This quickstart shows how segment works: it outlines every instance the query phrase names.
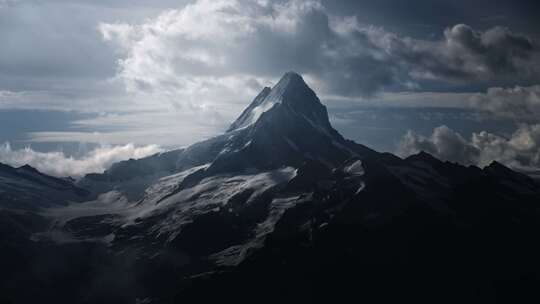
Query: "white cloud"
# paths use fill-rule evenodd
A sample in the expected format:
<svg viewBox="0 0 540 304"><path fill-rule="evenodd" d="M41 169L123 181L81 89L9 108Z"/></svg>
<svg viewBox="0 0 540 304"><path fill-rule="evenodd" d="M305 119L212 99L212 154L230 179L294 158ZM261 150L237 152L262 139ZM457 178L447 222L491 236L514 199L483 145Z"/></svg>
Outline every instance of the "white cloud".
<svg viewBox="0 0 540 304"><path fill-rule="evenodd" d="M100 173L110 167L113 163L131 158L136 159L145 157L162 151L157 145L151 145L139 147L132 144L128 144L123 146L101 146L87 152L87 154L79 158L68 157L62 152L41 152L35 151L28 147L23 149L14 150L9 143L4 143L0 148L0 162L13 166L20 166L28 164L42 172L48 174L55 176L68 176L79 177L89 173Z"/></svg>
<svg viewBox="0 0 540 304"><path fill-rule="evenodd" d="M430 136L426 137L410 131L403 137L398 148L397 153L403 157L423 151L427 152L441 159L466 164L471 164L481 166L485 166L489 164L493 161L497 161L515 169L532 172L540 170L540 124L530 125L523 124L508 137L501 136L484 131L473 133L469 141L458 133L445 126L436 127Z"/></svg>

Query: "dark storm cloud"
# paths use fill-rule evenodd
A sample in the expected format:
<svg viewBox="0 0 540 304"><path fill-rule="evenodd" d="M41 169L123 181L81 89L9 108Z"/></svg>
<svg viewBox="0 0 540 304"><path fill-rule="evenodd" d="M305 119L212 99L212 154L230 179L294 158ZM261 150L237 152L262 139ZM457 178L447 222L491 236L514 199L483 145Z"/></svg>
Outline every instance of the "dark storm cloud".
<svg viewBox="0 0 540 304"><path fill-rule="evenodd" d="M540 19L536 17L540 8L540 2L535 0L476 0L472 1L466 0L417 0L413 1L405 0L380 0L376 1L366 0L323 0L324 5L334 12L342 15L355 14L363 24L370 24L383 25L392 31L416 37L422 37L439 36L443 29L454 24L465 23L482 30L501 25L507 26L517 31L533 35L537 37L540 33Z"/></svg>
<svg viewBox="0 0 540 304"><path fill-rule="evenodd" d="M460 84L469 83L474 80L480 84L501 83L505 84L528 83L540 80L540 50L538 42L526 36L515 33L506 28L500 27L494 27L482 32L475 30L466 24L459 24L452 27L445 29L443 39L436 41L422 41L390 36L387 46L390 54L405 63L410 71L410 75L419 80L437 80Z"/></svg>

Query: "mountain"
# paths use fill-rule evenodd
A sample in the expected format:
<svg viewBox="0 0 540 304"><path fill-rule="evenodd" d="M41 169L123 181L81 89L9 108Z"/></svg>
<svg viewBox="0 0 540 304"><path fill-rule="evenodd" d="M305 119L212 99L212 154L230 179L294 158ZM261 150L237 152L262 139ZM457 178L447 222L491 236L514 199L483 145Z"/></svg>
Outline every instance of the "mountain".
<svg viewBox="0 0 540 304"><path fill-rule="evenodd" d="M119 162L102 174L91 174L71 186L90 191L87 200L25 213L0 213L0 231L6 250L2 251L4 275L0 283L4 296L18 303L32 303L41 298L53 299L57 303L119 303L262 302L377 301L456 302L470 299L475 302L535 299L540 268L536 258L540 252L534 241L540 229L539 213L540 185L530 177L513 171L496 162L484 168L444 162L424 152L403 159L388 153L380 153L343 138L330 124L326 108L298 74L289 71L273 88L264 88L223 134L182 149L161 153L142 159ZM32 286L32 293L27 293L22 286Z"/></svg>
<svg viewBox="0 0 540 304"><path fill-rule="evenodd" d="M70 180L52 177L42 173L30 166L26 165L16 168L0 163L0 208L23 209L35 209L61 205L66 205L70 202L80 201L84 201L90 193L87 190L77 187Z"/></svg>
<svg viewBox="0 0 540 304"><path fill-rule="evenodd" d="M310 89L299 75L288 71L272 89L264 88L260 93L224 134L195 144L185 149L167 152L137 161L133 160L118 163L102 175L95 174L88 176L82 183L94 181L118 181L131 179L136 176L162 175L208 164L207 174L240 171L247 168L255 168L261 170L290 166L299 167L307 158L322 162L331 167L337 166L350 157L374 154L374 151L366 147L344 139L330 124L326 107L320 101L314 92Z"/></svg>

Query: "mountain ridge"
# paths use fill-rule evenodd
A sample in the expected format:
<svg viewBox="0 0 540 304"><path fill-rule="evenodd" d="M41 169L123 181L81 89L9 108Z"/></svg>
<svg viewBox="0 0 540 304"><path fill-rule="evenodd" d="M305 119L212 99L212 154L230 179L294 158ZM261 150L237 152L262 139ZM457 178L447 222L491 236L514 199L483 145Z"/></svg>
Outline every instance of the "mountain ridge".
<svg viewBox="0 0 540 304"><path fill-rule="evenodd" d="M141 302L171 303L228 301L242 303L257 300L264 294L263 302L341 300L373 298L393 302L421 294L430 302L460 302L460 297L481 301L506 290L496 285L502 279L529 278L530 273L540 276L539 250L532 242L540 229L539 211L540 187L535 181L498 163L482 168L442 161L424 152L403 159L389 153L380 153L342 137L330 124L326 108L298 74L289 72L272 88L264 88L225 133L181 149L156 154L145 158L116 163L102 174L88 174L76 186L93 191L85 201L44 208L37 212L21 213L0 209L0 239L8 250L0 251L0 262L5 275L0 278L0 290L6 290L7 298L30 304L44 298L58 299L57 303L73 303L75 299L85 299L85 303L132 303ZM536 295L536 289L531 288L529 293L510 288L510 295ZM34 269L48 269L37 277ZM504 260L509 269L499 268ZM26 286L33 286L32 293L28 293Z"/></svg>
<svg viewBox="0 0 540 304"><path fill-rule="evenodd" d="M138 160L131 160L117 163L103 174L89 174L80 185L86 185L88 180L103 179L122 180L129 176L145 174L154 174L159 171L174 172L207 163L212 163L207 170L210 174L228 171L241 170L248 167L266 169L289 165L299 166L306 157L323 161L330 166L336 166L351 157L376 153L371 149L343 138L330 124L326 107L322 104L314 92L309 88L300 75L294 72L287 72L273 88L264 88L231 125L227 131L210 139L195 143L186 148L158 154ZM271 107L264 107L263 111L256 110L267 102ZM162 161L157 159L169 159Z"/></svg>
<svg viewBox="0 0 540 304"><path fill-rule="evenodd" d="M67 179L54 177L43 173L28 164L18 167L13 167L6 164L0 163L0 207L22 209L35 210L46 207L66 205L72 202L81 202L88 198L90 193L85 189L78 187L71 181Z"/></svg>

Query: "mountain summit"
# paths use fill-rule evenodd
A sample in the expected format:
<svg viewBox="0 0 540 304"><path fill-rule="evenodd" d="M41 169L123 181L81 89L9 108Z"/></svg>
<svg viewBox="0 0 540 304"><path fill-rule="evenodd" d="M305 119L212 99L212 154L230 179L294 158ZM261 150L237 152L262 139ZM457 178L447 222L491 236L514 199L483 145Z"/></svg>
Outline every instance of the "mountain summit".
<svg viewBox="0 0 540 304"><path fill-rule="evenodd" d="M151 175L162 171L175 172L202 165L208 166L200 176L212 174L238 172L251 168L266 170L289 166L297 167L303 164L306 160L319 162L330 168L341 165L344 161L351 158L372 155L376 152L364 146L345 139L331 126L326 108L321 102L313 90L308 86L300 75L294 72L287 72L273 88L266 87L261 91L224 134L196 143L184 149L163 153L135 161L126 161L115 164L102 175L90 174L83 182L90 180L116 181L129 179L133 176Z"/></svg>
<svg viewBox="0 0 540 304"><path fill-rule="evenodd" d="M213 163L210 169L225 166L230 170L233 164L242 163L237 168L253 167L258 168L274 168L285 165L298 166L307 159L318 161L329 167L337 166L352 157L363 156L374 152L364 146L358 145L344 139L330 124L327 110L315 93L304 81L300 75L294 72L287 72L273 88L264 88L231 126L224 135L226 147Z"/></svg>
<svg viewBox="0 0 540 304"><path fill-rule="evenodd" d="M326 107L320 101L314 92L308 86L300 75L294 72L287 72L273 88L265 87L231 126L228 131L229 132L249 126L257 122L261 115L275 107L286 107L291 111L310 121L315 126L328 130L332 129L329 122Z"/></svg>

